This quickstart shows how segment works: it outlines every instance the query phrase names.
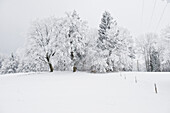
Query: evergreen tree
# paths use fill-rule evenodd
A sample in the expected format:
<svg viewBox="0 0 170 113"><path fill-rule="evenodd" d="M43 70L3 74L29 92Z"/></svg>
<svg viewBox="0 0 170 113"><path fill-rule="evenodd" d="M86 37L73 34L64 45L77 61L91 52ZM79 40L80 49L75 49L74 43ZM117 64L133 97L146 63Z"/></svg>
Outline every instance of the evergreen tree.
<svg viewBox="0 0 170 113"><path fill-rule="evenodd" d="M110 13L106 11L105 11L102 16L101 23L100 22L98 33L99 33L98 46L100 48L103 50L107 48L106 47L105 42L108 40L108 36L107 32L111 29L111 25L114 24L116 24L116 21L113 22L113 18L112 18Z"/></svg>
<svg viewBox="0 0 170 113"><path fill-rule="evenodd" d="M151 72L156 72L160 71L160 63L159 56L158 52L154 49L153 49L151 54L150 57L150 68Z"/></svg>
<svg viewBox="0 0 170 113"><path fill-rule="evenodd" d="M103 61L103 65L105 65L105 66L99 66L101 67L105 67L105 71L114 71L113 66L115 66L114 63L115 55L111 54L113 53L114 50L115 52L117 42L118 42L117 37L119 32L117 28L117 24L116 20L112 20L114 19L112 18L110 13L106 11L103 14L100 25L99 24L99 28L98 32L99 36L97 43L98 43L97 46L98 47L101 54L102 55L100 55L102 59L101 58L102 62L104 59L105 61L105 63L104 62ZM105 64L106 63L109 66L106 66ZM102 70L104 70L103 68Z"/></svg>

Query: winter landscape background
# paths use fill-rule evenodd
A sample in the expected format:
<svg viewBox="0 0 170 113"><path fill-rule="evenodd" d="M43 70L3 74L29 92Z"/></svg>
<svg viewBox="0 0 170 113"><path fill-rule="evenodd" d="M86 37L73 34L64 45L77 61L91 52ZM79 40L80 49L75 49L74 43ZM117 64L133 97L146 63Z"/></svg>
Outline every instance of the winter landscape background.
<svg viewBox="0 0 170 113"><path fill-rule="evenodd" d="M169 19L170 17L168 12L170 11L168 0L160 1L162 0L151 0L147 1L143 0L137 1L132 0L130 1L109 1L105 2L102 0L98 2L95 2L98 8L94 9L94 3L88 5L88 1L60 1L56 2L52 0L46 1L25 2L18 0L12 2L6 1L1 1L1 9L0 11L2 15L1 22L0 43L0 73L4 74L9 73L52 71L54 70L59 71L73 71L74 68L79 71L83 71L97 73L124 71L141 71L145 72L160 71L170 71L170 63L169 36L170 30ZM90 7L88 8L83 8L84 4ZM84 18L89 20L82 19Z"/></svg>
<svg viewBox="0 0 170 113"><path fill-rule="evenodd" d="M0 113L66 113L132 113L169 113L170 111L170 58L170 6L169 8L170 0L147 0L111 1L107 0L91 1L79 1L75 0L69 1L65 0L61 1L55 1L51 0L47 1L36 1L24 2L20 0L10 1L1 0L0 3L0 12L2 16L0 19L0 106Z"/></svg>
<svg viewBox="0 0 170 113"><path fill-rule="evenodd" d="M10 73L52 71L54 70L59 71L73 71L73 68L79 71L83 71L97 73L124 71L141 71L145 72L160 71L170 71L170 64L169 59L170 54L169 47L169 37L170 29L169 20L170 16L168 15L170 10L169 4L169 0L149 0L147 1L143 0L137 1L133 0L127 1L108 1L106 2L102 0L88 4L91 1L79 1L75 0L69 1L59 1L57 2L52 0L48 1L36 1L24 2L20 0L14 1L1 1L1 6L0 13L2 14L0 32L1 39L0 40L0 72L3 74ZM94 10L94 4L98 7ZM84 5L90 7L85 9Z"/></svg>

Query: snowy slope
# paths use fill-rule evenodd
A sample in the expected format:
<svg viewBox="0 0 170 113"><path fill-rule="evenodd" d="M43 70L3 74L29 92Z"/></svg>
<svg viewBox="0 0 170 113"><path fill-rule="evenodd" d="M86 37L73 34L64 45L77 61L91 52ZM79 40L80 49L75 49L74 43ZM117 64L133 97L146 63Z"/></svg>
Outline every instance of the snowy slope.
<svg viewBox="0 0 170 113"><path fill-rule="evenodd" d="M170 73L121 73L99 74L94 74L78 72L77 73L67 72L55 72L53 73L34 73L26 74L0 75L0 113L170 113ZM157 83L158 93L157 95L154 91L154 83ZM137 80L137 83L135 83L135 75Z"/></svg>

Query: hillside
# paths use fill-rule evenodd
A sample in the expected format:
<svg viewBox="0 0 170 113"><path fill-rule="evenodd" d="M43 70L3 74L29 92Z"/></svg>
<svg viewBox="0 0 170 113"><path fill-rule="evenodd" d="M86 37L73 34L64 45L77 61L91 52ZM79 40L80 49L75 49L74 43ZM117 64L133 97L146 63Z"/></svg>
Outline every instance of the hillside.
<svg viewBox="0 0 170 113"><path fill-rule="evenodd" d="M170 73L121 73L99 74L94 74L79 72L75 73L67 72L56 72L52 73L38 73L20 74L16 74L0 75L0 113L170 113ZM159 93L156 94L154 88L154 84L155 82ZM138 83L134 82L136 77L137 82Z"/></svg>

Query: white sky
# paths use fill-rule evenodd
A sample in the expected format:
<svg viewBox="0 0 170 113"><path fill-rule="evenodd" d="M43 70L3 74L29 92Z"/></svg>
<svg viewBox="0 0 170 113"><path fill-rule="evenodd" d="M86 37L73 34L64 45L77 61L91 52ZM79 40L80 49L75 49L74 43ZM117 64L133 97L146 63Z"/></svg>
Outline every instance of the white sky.
<svg viewBox="0 0 170 113"><path fill-rule="evenodd" d="M119 25L128 28L131 32L133 36L137 36L148 31L154 31L157 25L162 12L167 2L161 0L157 0L157 2L150 29L148 28L151 18L151 16L155 0L144 0L144 4L143 19L142 18L142 6L143 0L0 0L0 53L8 54L16 51L16 49L23 46L25 42L26 35L28 31L29 26L32 21L38 18L42 18L52 16L60 17L63 16L65 12L69 12L75 9L79 14L82 19L88 21L89 26L94 28L98 28L102 14L105 10L110 12L115 19L117 20ZM167 25L170 24L170 2L166 9L163 17L157 31L158 32Z"/></svg>

